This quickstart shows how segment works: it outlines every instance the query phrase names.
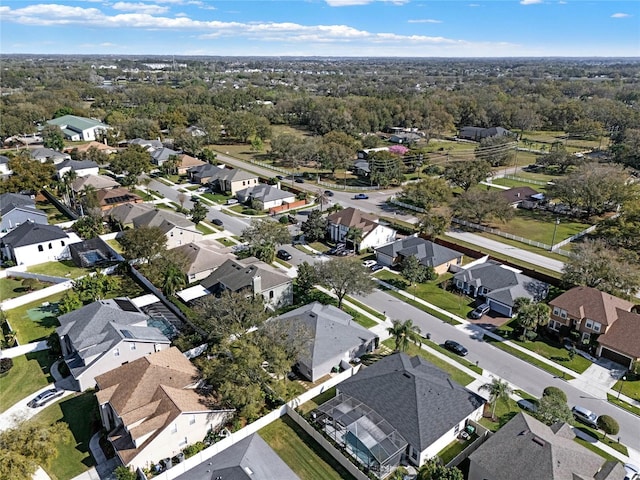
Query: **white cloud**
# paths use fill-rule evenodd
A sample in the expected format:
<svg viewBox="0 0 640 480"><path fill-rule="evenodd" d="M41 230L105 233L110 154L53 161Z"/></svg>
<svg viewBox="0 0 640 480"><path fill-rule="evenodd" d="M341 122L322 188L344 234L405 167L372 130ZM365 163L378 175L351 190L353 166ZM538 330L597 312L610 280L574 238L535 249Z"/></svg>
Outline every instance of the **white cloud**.
<svg viewBox="0 0 640 480"><path fill-rule="evenodd" d="M472 8L476 8L482 6L478 4L469 4L468 6Z"/></svg>
<svg viewBox="0 0 640 480"><path fill-rule="evenodd" d="M120 2L116 2L112 7L113 9L121 11L135 12L139 13L148 14L152 15L165 13L169 11L169 7L157 5L141 3Z"/></svg>
<svg viewBox="0 0 640 480"><path fill-rule="evenodd" d="M520 4L525 5L530 5L543 3L543 0L521 0L520 3Z"/></svg>
<svg viewBox="0 0 640 480"><path fill-rule="evenodd" d="M412 20L408 20L408 23L414 23L416 24L421 23L438 24L442 23L442 21L434 19L416 19Z"/></svg>
<svg viewBox="0 0 640 480"><path fill-rule="evenodd" d="M631 17L631 15L626 13L615 13L611 15L611 18L626 18Z"/></svg>

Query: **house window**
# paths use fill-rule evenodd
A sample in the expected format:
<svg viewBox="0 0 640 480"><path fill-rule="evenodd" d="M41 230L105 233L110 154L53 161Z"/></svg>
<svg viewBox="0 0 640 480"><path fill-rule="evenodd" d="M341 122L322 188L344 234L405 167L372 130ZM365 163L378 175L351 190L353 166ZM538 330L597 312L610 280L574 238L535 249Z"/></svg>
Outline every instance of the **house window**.
<svg viewBox="0 0 640 480"><path fill-rule="evenodd" d="M269 298L271 301L274 297L274 291L270 291L269 294Z"/></svg>
<svg viewBox="0 0 640 480"><path fill-rule="evenodd" d="M120 355L120 353L119 348L117 348L113 350L114 357L119 357Z"/></svg>
<svg viewBox="0 0 640 480"><path fill-rule="evenodd" d="M65 242L63 241L61 241L61 246L64 247L65 246Z"/></svg>
<svg viewBox="0 0 640 480"><path fill-rule="evenodd" d="M457 424L454 429L454 434L458 434L460 429L460 425L458 424Z"/></svg>
<svg viewBox="0 0 640 480"><path fill-rule="evenodd" d="M190 414L189 424L192 425L196 423L196 416L197 415L193 414L191 416Z"/></svg>
<svg viewBox="0 0 640 480"><path fill-rule="evenodd" d="M597 322L593 322L593 327L594 332L598 332L598 334L601 330L601 324Z"/></svg>
<svg viewBox="0 0 640 480"><path fill-rule="evenodd" d="M170 233L170 237L173 237L174 236L174 232L173 231Z"/></svg>
<svg viewBox="0 0 640 480"><path fill-rule="evenodd" d="M136 343L134 342L133 341L130 345L130 350L136 350Z"/></svg>
<svg viewBox="0 0 640 480"><path fill-rule="evenodd" d="M171 433L177 433L178 429L178 425L177 422L175 423L171 426Z"/></svg>
<svg viewBox="0 0 640 480"><path fill-rule="evenodd" d="M563 325L559 322L554 320L552 320L549 325L549 329L553 330L554 331L559 331L559 328Z"/></svg>
<svg viewBox="0 0 640 480"><path fill-rule="evenodd" d="M184 437L182 441L179 444L179 446L186 446L188 442L188 441L187 437Z"/></svg>
<svg viewBox="0 0 640 480"><path fill-rule="evenodd" d="M593 321L589 319L587 319L585 323L585 328L592 329L593 329Z"/></svg>
<svg viewBox="0 0 640 480"><path fill-rule="evenodd" d="M48 249L52 249L52 245L50 242L48 245Z"/></svg>
<svg viewBox="0 0 640 480"><path fill-rule="evenodd" d="M412 447L411 458L417 461L418 457L418 452L414 449Z"/></svg>
<svg viewBox="0 0 640 480"><path fill-rule="evenodd" d="M42 245L38 245L38 250L39 252L43 252L43 247Z"/></svg>

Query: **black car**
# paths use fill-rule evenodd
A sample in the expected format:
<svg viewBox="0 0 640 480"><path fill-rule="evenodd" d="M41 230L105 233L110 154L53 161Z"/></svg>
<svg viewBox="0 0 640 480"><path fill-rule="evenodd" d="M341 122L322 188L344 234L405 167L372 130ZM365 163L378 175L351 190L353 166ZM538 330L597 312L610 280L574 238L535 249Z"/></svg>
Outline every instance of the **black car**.
<svg viewBox="0 0 640 480"><path fill-rule="evenodd" d="M334 196L334 192L333 192L330 190L325 190L324 193L326 196L330 197Z"/></svg>
<svg viewBox="0 0 640 480"><path fill-rule="evenodd" d="M224 225L223 221L219 219L216 218L211 220L211 223L217 226L223 227Z"/></svg>
<svg viewBox="0 0 640 480"><path fill-rule="evenodd" d="M461 356L465 356L468 354L468 350L463 346L457 342L456 342L452 340L446 340L444 344L444 346L446 349L451 351Z"/></svg>
<svg viewBox="0 0 640 480"><path fill-rule="evenodd" d="M277 258L287 261L291 259L292 257L292 255L290 253L283 249L279 249L276 254Z"/></svg>
<svg viewBox="0 0 640 480"><path fill-rule="evenodd" d="M302 178L298 177L295 178L295 183L300 183L300 184L304 183L304 180Z"/></svg>
<svg viewBox="0 0 640 480"><path fill-rule="evenodd" d="M277 178L279 180L284 180L285 177L281 175L276 175L275 178Z"/></svg>

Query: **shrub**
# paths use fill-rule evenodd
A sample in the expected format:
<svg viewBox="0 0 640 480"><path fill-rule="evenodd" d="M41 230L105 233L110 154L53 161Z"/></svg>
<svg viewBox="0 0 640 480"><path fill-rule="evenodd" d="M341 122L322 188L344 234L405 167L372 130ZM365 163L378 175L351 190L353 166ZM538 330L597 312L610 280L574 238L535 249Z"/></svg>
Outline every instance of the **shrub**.
<svg viewBox="0 0 640 480"><path fill-rule="evenodd" d="M128 467L122 466L120 466L115 469L114 473L117 480L137 480L137 476L136 473L132 472Z"/></svg>
<svg viewBox="0 0 640 480"><path fill-rule="evenodd" d="M525 336L526 340L531 341L535 341L538 335L537 332L533 331L527 331L525 334Z"/></svg>
<svg viewBox="0 0 640 480"><path fill-rule="evenodd" d="M195 455L206 448L206 445L202 442L200 441L186 447L182 450L186 458L187 458L191 457Z"/></svg>
<svg viewBox="0 0 640 480"><path fill-rule="evenodd" d="M0 361L0 374L3 374L9 371L13 366L13 360L10 358L1 358Z"/></svg>
<svg viewBox="0 0 640 480"><path fill-rule="evenodd" d="M543 396L554 396L560 399L564 402L567 402L567 397L564 391L557 387L551 386L547 386L543 391Z"/></svg>
<svg viewBox="0 0 640 480"><path fill-rule="evenodd" d="M288 217L286 216L281 216L278 221L279 221L279 223L288 225L289 223Z"/></svg>
<svg viewBox="0 0 640 480"><path fill-rule="evenodd" d="M612 435L616 435L619 431L619 425L617 421L613 417L606 415L602 415L598 417L597 422L598 427L606 433L604 434Z"/></svg>

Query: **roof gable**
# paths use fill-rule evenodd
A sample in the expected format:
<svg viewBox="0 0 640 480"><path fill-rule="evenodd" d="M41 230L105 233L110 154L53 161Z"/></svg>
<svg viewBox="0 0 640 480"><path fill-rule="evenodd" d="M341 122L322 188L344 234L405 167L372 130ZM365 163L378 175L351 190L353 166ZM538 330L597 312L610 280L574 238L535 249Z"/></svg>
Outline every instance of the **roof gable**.
<svg viewBox="0 0 640 480"><path fill-rule="evenodd" d="M353 207L349 207L333 213L326 218L330 224L342 226L349 228L360 228L365 236L373 230L379 225L377 218L371 215L365 213Z"/></svg>
<svg viewBox="0 0 640 480"><path fill-rule="evenodd" d="M629 311L634 307L633 303L591 287L579 286L571 289L549 302L552 307L557 307L567 311L568 315L573 318L580 319L587 318L598 322L604 325L611 325L616 321L618 314L617 309Z"/></svg>
<svg viewBox="0 0 640 480"><path fill-rule="evenodd" d="M14 229L2 238L1 242L14 248L37 244L62 239L69 239L67 233L59 227L52 225L46 225L29 222L25 222Z"/></svg>

